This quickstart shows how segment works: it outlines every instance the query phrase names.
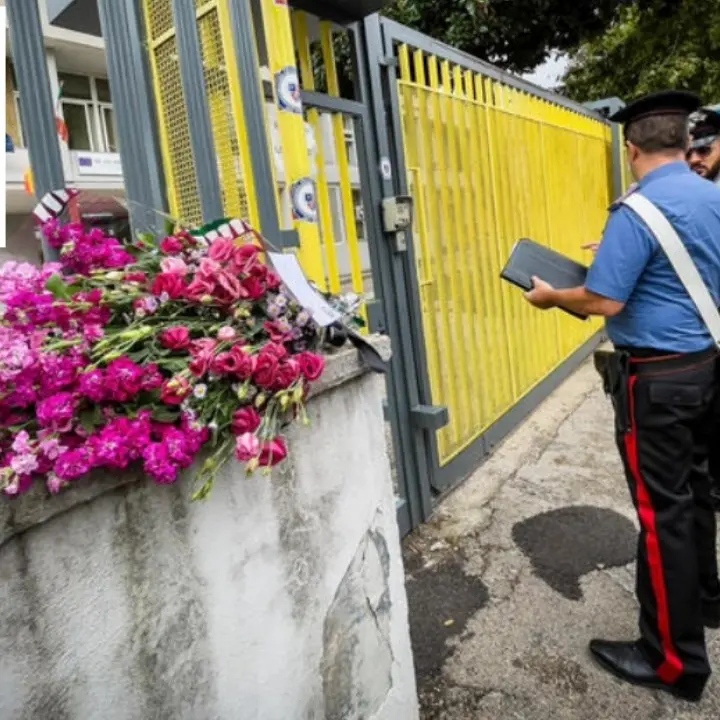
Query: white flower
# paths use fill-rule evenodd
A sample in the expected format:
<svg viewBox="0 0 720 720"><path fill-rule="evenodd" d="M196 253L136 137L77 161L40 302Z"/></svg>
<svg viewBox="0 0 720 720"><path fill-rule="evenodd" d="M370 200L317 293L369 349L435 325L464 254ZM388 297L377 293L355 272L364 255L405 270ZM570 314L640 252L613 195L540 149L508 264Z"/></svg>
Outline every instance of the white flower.
<svg viewBox="0 0 720 720"><path fill-rule="evenodd" d="M206 384L199 384L194 387L193 393L194 397L201 400L205 398L207 394L208 388Z"/></svg>

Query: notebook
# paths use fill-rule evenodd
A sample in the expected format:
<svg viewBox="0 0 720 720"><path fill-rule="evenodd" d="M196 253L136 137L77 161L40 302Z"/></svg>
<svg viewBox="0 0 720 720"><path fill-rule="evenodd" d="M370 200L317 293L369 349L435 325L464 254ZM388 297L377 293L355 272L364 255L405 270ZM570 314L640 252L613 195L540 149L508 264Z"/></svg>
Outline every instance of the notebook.
<svg viewBox="0 0 720 720"><path fill-rule="evenodd" d="M564 289L583 286L586 279L588 268L567 257L529 239L521 239L515 246L501 274L501 278L525 291L531 290L533 286L531 277L536 276L558 289ZM586 320L587 316L563 309L567 313L581 320Z"/></svg>

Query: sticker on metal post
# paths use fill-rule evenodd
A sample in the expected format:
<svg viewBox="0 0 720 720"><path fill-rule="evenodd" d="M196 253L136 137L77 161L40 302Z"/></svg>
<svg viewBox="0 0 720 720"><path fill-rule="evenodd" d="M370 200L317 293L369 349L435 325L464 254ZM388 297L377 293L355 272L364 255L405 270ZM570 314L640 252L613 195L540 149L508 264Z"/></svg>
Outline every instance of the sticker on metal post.
<svg viewBox="0 0 720 720"><path fill-rule="evenodd" d="M383 156L380 161L380 171L381 175L384 180L388 181L392 179L392 165L390 160L387 156Z"/></svg>
<svg viewBox="0 0 720 720"><path fill-rule="evenodd" d="M298 75L296 67L292 66L288 66L279 71L275 77L277 102L280 110L302 115L302 105Z"/></svg>
<svg viewBox="0 0 720 720"><path fill-rule="evenodd" d="M279 7L289 7L289 3L288 0L274 0L274 4Z"/></svg>
<svg viewBox="0 0 720 720"><path fill-rule="evenodd" d="M293 184L291 188L291 198L293 213L295 219L307 222L316 223L318 217L315 188L315 184L311 177L305 177Z"/></svg>

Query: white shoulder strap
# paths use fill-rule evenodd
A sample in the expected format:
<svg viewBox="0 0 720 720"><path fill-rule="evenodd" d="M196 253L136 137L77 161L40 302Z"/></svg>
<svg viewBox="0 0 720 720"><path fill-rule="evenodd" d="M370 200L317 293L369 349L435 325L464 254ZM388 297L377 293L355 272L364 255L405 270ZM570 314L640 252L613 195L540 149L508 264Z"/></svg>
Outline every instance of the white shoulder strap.
<svg viewBox="0 0 720 720"><path fill-rule="evenodd" d="M653 203L640 193L637 192L623 199L623 203L629 207L645 222L660 244L682 283L696 306L698 311L717 346L720 347L720 313L712 297L687 249L676 231L661 210Z"/></svg>

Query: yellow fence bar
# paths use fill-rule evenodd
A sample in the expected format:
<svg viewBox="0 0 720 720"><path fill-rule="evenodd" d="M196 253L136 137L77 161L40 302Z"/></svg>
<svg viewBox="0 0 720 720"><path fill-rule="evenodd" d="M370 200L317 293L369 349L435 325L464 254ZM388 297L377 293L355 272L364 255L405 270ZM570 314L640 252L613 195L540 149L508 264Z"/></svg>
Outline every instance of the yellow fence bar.
<svg viewBox="0 0 720 720"><path fill-rule="evenodd" d="M344 120L341 114L333 113L332 118L332 124L335 143L335 153L339 177L342 211L349 257L353 291L361 295L364 290L363 270L355 215L348 153L346 144ZM320 21L320 37L322 54L327 80L328 95L339 97L340 92L333 38L332 23L325 21Z"/></svg>
<svg viewBox="0 0 720 720"><path fill-rule="evenodd" d="M226 215L237 216L232 203L237 202L238 211L256 227L261 229L258 210L257 193L253 171L243 99L243 89L236 60L235 41L232 31L232 22L228 3L221 0L217 3L217 15L226 79L223 85L222 94L225 98L225 116L222 121L228 130L233 129L235 134L230 139L227 156L228 167L237 154L240 177L236 178L235 174L230 171L230 166L223 174L223 187ZM233 180L241 182L244 191L234 191L231 184ZM247 88L247 91L261 93L261 87ZM218 121L218 130L213 130L218 135L222 126Z"/></svg>
<svg viewBox="0 0 720 720"><path fill-rule="evenodd" d="M317 148L316 163L317 180L316 184L320 226L328 278L328 285L331 292L338 294L341 290L341 276L338 261L335 235L332 214L323 135L320 112L313 107L307 110L307 119L312 128ZM306 13L300 11L292 12L293 29L300 67L300 75L303 89L315 91L315 81Z"/></svg>
<svg viewBox="0 0 720 720"><path fill-rule="evenodd" d="M316 193L308 155L298 75L296 65L289 7L287 3L280 3L275 0L262 0L263 21L271 71L274 79L274 92L278 113L278 126L283 149L286 182L290 190L293 213L293 223L300 236L299 259L307 276L325 290L326 287L322 248L317 218Z"/></svg>
<svg viewBox="0 0 720 720"><path fill-rule="evenodd" d="M499 281L500 270L517 240L525 236L585 261L580 245L600 235L611 195L610 136L608 125L405 45L398 45L400 107L406 163L417 209L416 240L424 325L433 402L450 408L450 425L437 435L441 464L448 464L598 330L597 322L582 323L559 312L541 314L529 307L518 291ZM437 346L444 348L441 365Z"/></svg>
<svg viewBox="0 0 720 720"><path fill-rule="evenodd" d="M181 79L171 0L143 0L142 4L149 41L148 46L153 89L158 113L158 128L167 189L169 209L172 216L190 226L202 221L202 211L197 188L187 112Z"/></svg>

